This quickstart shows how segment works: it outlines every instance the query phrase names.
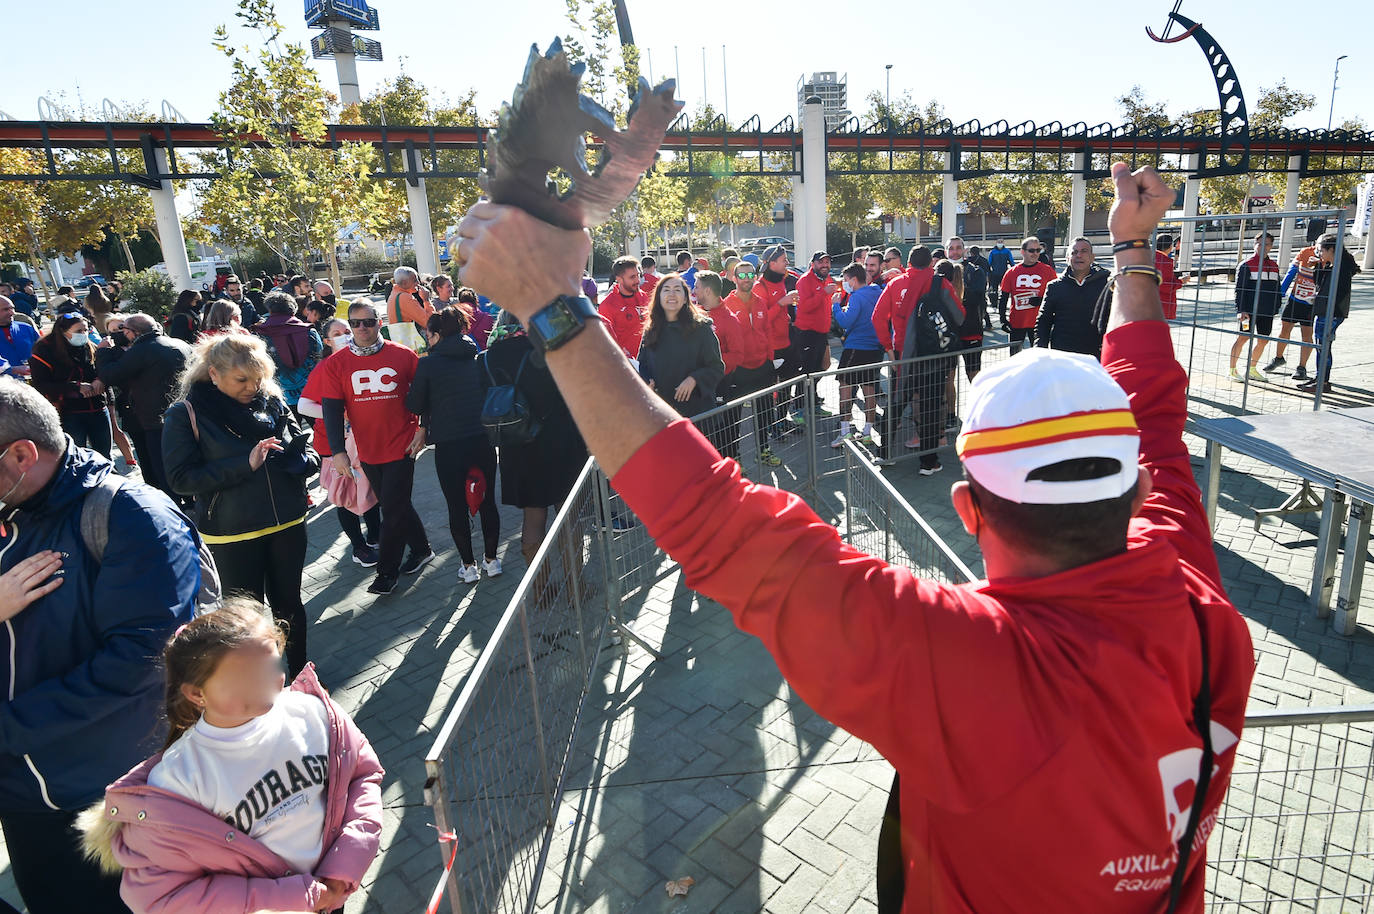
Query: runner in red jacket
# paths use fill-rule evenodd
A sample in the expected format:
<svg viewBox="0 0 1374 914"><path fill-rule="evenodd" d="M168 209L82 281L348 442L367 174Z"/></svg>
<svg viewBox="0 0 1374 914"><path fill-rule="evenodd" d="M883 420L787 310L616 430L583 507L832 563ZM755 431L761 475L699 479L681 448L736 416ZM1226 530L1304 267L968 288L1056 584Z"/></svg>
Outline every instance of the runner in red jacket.
<svg viewBox="0 0 1374 914"><path fill-rule="evenodd" d="M613 266L613 284L599 304L598 310L614 338L629 358L637 358L649 309L650 294L640 286L639 265L631 257L623 257L616 260Z"/></svg>
<svg viewBox="0 0 1374 914"><path fill-rule="evenodd" d="M1164 911L1181 844L1186 855L1177 911L1203 911L1206 843L1229 780L1254 664L1248 628L1226 597L1183 436L1186 377L1174 357L1153 278L1127 273L1118 280L1102 367L1082 357L1042 351L980 375L960 445L970 479L952 487L956 511L982 548L989 580L958 587L927 581L847 546L799 497L742 480L738 464L720 457L690 424L648 395L597 322L548 355L548 364L598 463L662 548L682 564L685 584L718 601L771 650L790 684L817 712L878 747L900 772L905 912ZM464 280L527 319L560 294L588 252L588 235L555 229L511 208L479 202L463 220ZM1147 238L1175 198L1156 173L1113 165L1116 195L1109 223L1114 242ZM508 264L523 250L558 252L540 280L510 278ZM1208 788L1194 807L1205 748L1215 753ZM1209 726L1195 724L1194 699L1202 693L1207 670ZM1119 265L1153 263L1145 248L1117 255Z"/></svg>

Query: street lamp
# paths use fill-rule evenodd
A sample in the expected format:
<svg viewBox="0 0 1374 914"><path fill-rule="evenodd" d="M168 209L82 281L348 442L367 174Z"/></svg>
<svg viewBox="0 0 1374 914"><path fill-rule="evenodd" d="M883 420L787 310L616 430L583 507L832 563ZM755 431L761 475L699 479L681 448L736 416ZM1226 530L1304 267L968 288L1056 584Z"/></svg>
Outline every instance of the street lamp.
<svg viewBox="0 0 1374 914"><path fill-rule="evenodd" d="M1328 116L1328 121L1327 132L1331 130L1333 120L1334 108L1334 100L1337 88L1337 84L1340 62L1348 57L1348 55L1342 55L1336 59L1333 77L1333 83ZM1323 181L1319 189L1318 209L1320 209L1324 203L1325 182Z"/></svg>
<svg viewBox="0 0 1374 914"><path fill-rule="evenodd" d="M889 116L890 114L890 78L893 65L891 64L885 65L886 73L886 104L889 110Z"/></svg>

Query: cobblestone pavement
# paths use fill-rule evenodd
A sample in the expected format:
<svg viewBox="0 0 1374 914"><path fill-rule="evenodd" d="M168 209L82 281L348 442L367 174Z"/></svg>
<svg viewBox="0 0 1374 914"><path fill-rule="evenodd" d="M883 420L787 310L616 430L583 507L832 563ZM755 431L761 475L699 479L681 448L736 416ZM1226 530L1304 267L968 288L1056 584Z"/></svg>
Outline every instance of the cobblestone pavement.
<svg viewBox="0 0 1374 914"><path fill-rule="evenodd" d="M605 647L539 898L540 911L858 912L875 910L872 880L875 838L892 771L871 747L816 716L788 687L758 641L737 631L722 608L686 590L668 567L621 610L624 617L664 655L658 660L632 645ZM462 586L430 452L419 461L415 500L440 558L397 592L380 600L363 593L372 576L353 564L330 508L312 509L306 588L311 653L323 680L372 740L388 770L383 793L386 809L381 852L347 912L421 912L438 875L440 856L422 795L424 753L525 568L518 549L519 512L502 510L504 576ZM1228 591L1250 624L1260 664L1252 694L1255 706L1335 705L1374 701L1374 610L1367 610L1355 636L1338 636L1306 606L1317 516L1268 521L1256 533L1247 508L1276 505L1297 488L1295 481L1256 463L1227 458L1218 516L1217 549ZM1357 277L1355 311L1338 339L1335 382L1348 403L1374 403L1374 277ZM911 461L885 471L896 486L976 571L979 567L973 542L959 529L947 497L956 464L947 451L944 474L919 478ZM805 436L795 436L782 451L781 484L797 485ZM832 476L821 483L821 511L834 520L843 481ZM0 847L0 898L18 905L17 891ZM668 899L663 883L688 875L697 881L686 898ZM1274 403L1296 396L1266 383Z"/></svg>

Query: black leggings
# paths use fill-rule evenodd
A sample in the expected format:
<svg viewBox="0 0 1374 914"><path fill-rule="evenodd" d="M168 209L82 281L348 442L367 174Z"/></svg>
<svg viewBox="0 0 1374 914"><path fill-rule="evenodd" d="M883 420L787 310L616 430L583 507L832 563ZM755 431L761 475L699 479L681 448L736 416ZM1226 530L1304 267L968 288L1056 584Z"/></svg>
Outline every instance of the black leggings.
<svg viewBox="0 0 1374 914"><path fill-rule="evenodd" d="M44 810L0 815L12 871L23 902L30 914L67 914L78 911L93 914L128 914L129 910L119 896L120 876L106 874L82 852L80 837L74 825L78 811ZM1 900L0 911L14 911Z"/></svg>
<svg viewBox="0 0 1374 914"><path fill-rule="evenodd" d="M450 530L463 562L471 566L475 561L471 538L470 514L467 507L466 482L469 471L474 467L480 469L486 479L486 491L479 507L479 512L486 559L497 558L500 530L500 519L495 497L497 464L496 454L487 437L483 434L453 441L435 443L435 468L448 509Z"/></svg>
<svg viewBox="0 0 1374 914"><path fill-rule="evenodd" d="M301 596L302 577L307 545L306 523L302 522L270 535L235 542L211 544L223 591L244 593L270 605L274 618L288 623L286 656L291 680L299 673L307 661L307 620Z"/></svg>
<svg viewBox="0 0 1374 914"><path fill-rule="evenodd" d="M355 550L370 542L376 544L380 535L381 524L379 503L374 505L360 516L343 507L336 507L337 521ZM367 536L365 540L362 531L362 522L366 522Z"/></svg>
<svg viewBox="0 0 1374 914"><path fill-rule="evenodd" d="M76 446L88 448L99 453L107 459L111 458L112 442L112 433L109 419L105 411L95 412L65 412L61 414L61 424L64 431L71 436Z"/></svg>

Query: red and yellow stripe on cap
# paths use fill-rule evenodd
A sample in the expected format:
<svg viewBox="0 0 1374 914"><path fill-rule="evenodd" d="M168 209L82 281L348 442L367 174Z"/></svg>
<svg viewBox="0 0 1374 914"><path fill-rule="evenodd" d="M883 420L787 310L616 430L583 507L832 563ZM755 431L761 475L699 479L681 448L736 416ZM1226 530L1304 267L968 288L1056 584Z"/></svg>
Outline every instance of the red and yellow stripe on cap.
<svg viewBox="0 0 1374 914"><path fill-rule="evenodd" d="M982 429L966 432L958 436L956 448L959 458L964 458L1036 446L1078 438L1117 435L1139 435L1138 427L1131 411L1127 409L1114 410L1088 411L1057 417L1031 421L1013 426Z"/></svg>

